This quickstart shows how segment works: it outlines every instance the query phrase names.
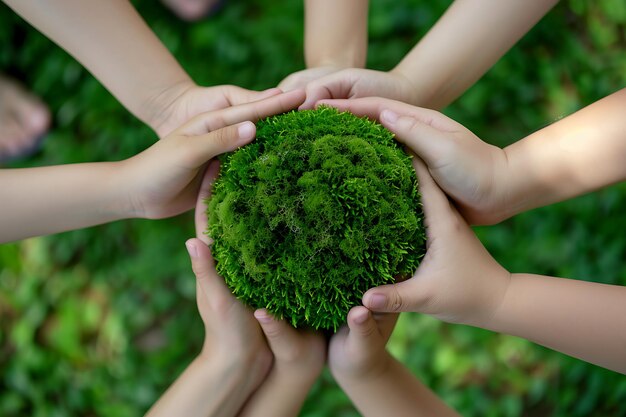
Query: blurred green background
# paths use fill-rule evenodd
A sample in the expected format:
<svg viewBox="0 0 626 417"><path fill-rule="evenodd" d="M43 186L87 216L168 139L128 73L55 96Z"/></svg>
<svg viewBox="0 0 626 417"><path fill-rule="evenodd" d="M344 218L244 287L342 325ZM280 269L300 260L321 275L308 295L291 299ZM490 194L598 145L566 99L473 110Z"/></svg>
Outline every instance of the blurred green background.
<svg viewBox="0 0 626 417"><path fill-rule="evenodd" d="M0 416L138 416L146 410L199 351L204 331L194 301L195 285L183 244L193 233L193 217L186 215L163 221L132 220L0 246ZM519 339L464 326L447 325L424 316L406 314L402 317L389 347L421 379L465 416L626 416L626 378ZM626 4L623 0L564 0L525 37L488 74L445 112L491 143L504 146L626 85ZM144 149L156 140L153 133L127 113L89 73L68 55L22 21L5 6L0 6L0 69L18 77L46 101L54 113L54 125L39 155L14 167L123 159ZM288 74L303 67L301 1L231 0L217 16L194 25L177 21L154 0L135 1L140 12L199 85L231 83L258 90L272 87ZM626 285L626 183L574 200L529 212L493 227L476 230L496 259L511 270L553 275ZM396 0L371 0L368 67L389 70L429 28L447 7L450 1ZM314 387L301 416L357 416L357 412L326 372Z"/></svg>

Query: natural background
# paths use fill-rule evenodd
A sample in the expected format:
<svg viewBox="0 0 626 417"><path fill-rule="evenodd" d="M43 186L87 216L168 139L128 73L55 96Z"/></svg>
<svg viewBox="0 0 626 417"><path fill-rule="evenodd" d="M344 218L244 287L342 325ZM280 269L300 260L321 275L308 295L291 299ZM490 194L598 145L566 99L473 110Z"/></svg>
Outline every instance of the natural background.
<svg viewBox="0 0 626 417"><path fill-rule="evenodd" d="M194 283L183 242L194 233L191 215L160 221L133 220L0 246L0 416L140 416L199 351L204 332L194 303ZM626 378L519 339L464 326L443 324L422 315L403 315L389 347L422 380L465 416L626 416ZM626 4L623 0L564 0L545 18L477 84L445 111L489 142L504 146L626 85ZM127 158L155 141L155 135L128 114L85 69L6 8L0 5L0 69L22 79L51 106L55 124L38 156L14 166L34 166ZM197 24L185 24L172 17L154 0L136 1L141 14L197 82L204 85L231 83L260 90L273 86L285 76L303 66L301 1L231 0L217 16ZM626 285L626 183L564 203L526 213L499 225L478 230L481 240L505 267L514 270ZM389 70L431 26L450 1L396 0L371 0L368 67ZM356 416L357 412L326 372L312 391L301 416Z"/></svg>

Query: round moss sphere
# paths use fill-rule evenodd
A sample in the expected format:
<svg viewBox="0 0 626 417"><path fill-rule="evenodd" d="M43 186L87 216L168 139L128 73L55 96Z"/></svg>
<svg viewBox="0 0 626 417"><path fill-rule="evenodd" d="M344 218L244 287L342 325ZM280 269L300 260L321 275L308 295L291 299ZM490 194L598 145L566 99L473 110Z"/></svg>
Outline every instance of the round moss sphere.
<svg viewBox="0 0 626 417"><path fill-rule="evenodd" d="M235 295L253 308L265 308L275 316L289 320L293 325L336 330L345 320L350 307L359 305L364 292L373 287L394 282L397 277L405 278L413 274L425 252L425 232L416 176L409 157L396 142L390 132L375 122L327 107L315 110L295 111L258 121L256 139L250 144L222 157L221 174L215 183L212 196L208 203L208 234L213 239L212 248L217 270Z"/></svg>

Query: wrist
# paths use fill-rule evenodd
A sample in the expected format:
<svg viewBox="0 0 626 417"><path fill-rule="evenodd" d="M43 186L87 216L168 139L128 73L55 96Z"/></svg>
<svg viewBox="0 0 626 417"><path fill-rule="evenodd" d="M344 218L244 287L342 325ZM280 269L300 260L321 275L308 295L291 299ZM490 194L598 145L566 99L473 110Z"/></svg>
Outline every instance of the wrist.
<svg viewBox="0 0 626 417"><path fill-rule="evenodd" d="M498 265L501 269L492 281L495 285L490 286L490 299L484 302L485 308L472 320L465 321L464 324L495 331L494 327L499 320L502 313L506 308L507 299L510 294L514 275Z"/></svg>
<svg viewBox="0 0 626 417"><path fill-rule="evenodd" d="M408 88L402 93L406 95L404 101L410 104L421 107L431 108L430 104L432 93L428 90L428 86L419 86L417 81L412 78L410 69L403 66L401 62L397 66L388 71L389 74L401 80Z"/></svg>
<svg viewBox="0 0 626 417"><path fill-rule="evenodd" d="M132 163L140 154L128 159L111 163L112 165L110 180L110 186L116 196L113 205L113 210L118 214L120 219L145 218L145 211L141 197L140 188L135 184L137 180L137 175L133 169Z"/></svg>
<svg viewBox="0 0 626 417"><path fill-rule="evenodd" d="M389 370L393 358L385 348L381 353L372 358L368 358L365 364L352 364L346 363L336 364L329 360L329 368L331 373L339 385L343 388L348 385L357 385L363 383L367 383L375 379L383 377Z"/></svg>
<svg viewBox="0 0 626 417"><path fill-rule="evenodd" d="M331 55L320 55L308 56L305 50L305 62L307 68L327 67L339 69L354 68L364 68L366 57L365 53L359 51L355 48L349 48L349 47L338 53Z"/></svg>
<svg viewBox="0 0 626 417"><path fill-rule="evenodd" d="M106 163L108 166L108 173L105 180L99 184L102 194L108 196L107 199L106 209L114 220L137 218L141 217L140 211L138 207L139 198L137 198L137 194L134 190L133 183L134 183L132 173L128 172L126 160Z"/></svg>
<svg viewBox="0 0 626 417"><path fill-rule="evenodd" d="M273 358L271 352L267 349L262 349L254 351L238 352L231 350L207 349L205 346L202 351L195 360L204 367L212 369L220 375L228 375L230 381L237 385L237 393L247 398L253 392L258 388L265 379L272 365Z"/></svg>

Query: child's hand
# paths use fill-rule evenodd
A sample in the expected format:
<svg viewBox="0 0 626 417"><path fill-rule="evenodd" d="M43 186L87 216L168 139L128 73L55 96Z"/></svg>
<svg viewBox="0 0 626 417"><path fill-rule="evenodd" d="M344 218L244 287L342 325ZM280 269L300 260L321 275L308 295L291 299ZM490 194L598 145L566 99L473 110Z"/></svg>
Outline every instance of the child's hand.
<svg viewBox="0 0 626 417"><path fill-rule="evenodd" d="M296 89L305 88L310 82L340 71L345 68L336 66L328 66L324 66L309 68L295 72L287 76L276 86L283 91L290 91Z"/></svg>
<svg viewBox="0 0 626 417"><path fill-rule="evenodd" d="M374 316L366 307L358 306L351 309L347 318L347 326L342 327L331 339L329 344L328 359L329 368L334 377L341 382L351 380L361 380L369 378L383 372L389 364L390 357L385 347L397 320L399 314L378 314Z"/></svg>
<svg viewBox="0 0 626 417"><path fill-rule="evenodd" d="M355 68L348 68L312 81L306 85L306 100L299 109L311 109L321 99L348 99L377 96L384 97L414 104L417 100L417 90L410 80L401 73L392 71L387 72Z"/></svg>
<svg viewBox="0 0 626 417"><path fill-rule="evenodd" d="M274 319L265 309L259 309L254 314L261 326L274 357L272 368L260 387L255 392L239 415L248 417L255 416L263 417L268 416L280 417L297 416L300 409L311 387L323 369L326 357L326 343L322 334L317 332L295 329L285 321Z"/></svg>
<svg viewBox="0 0 626 417"><path fill-rule="evenodd" d="M427 232L427 251L425 257L412 278L400 283L378 287L368 290L363 296L363 305L373 311L387 312L413 311L431 315L448 322L463 323L484 327L497 311L503 299L510 281L510 274L491 257L462 217L434 181L422 160L415 156L413 163L417 172L419 188L421 194Z"/></svg>
<svg viewBox="0 0 626 417"><path fill-rule="evenodd" d="M274 88L258 92L231 85L223 85L212 87L202 87L188 83L179 83L157 97L154 102L147 105L153 110L150 112L153 116L147 121L160 138L164 138L193 117L199 114L222 109L232 106L259 101L281 93L280 89Z"/></svg>
<svg viewBox="0 0 626 417"><path fill-rule="evenodd" d="M471 224L494 224L508 217L513 209L507 200L507 180L509 170L505 151L482 141L467 129L439 112L381 98L365 98L354 100L325 100L319 103L329 105L378 120L396 135L396 139L417 154L427 165L430 173L440 187L453 199L464 218Z"/></svg>
<svg viewBox="0 0 626 417"><path fill-rule="evenodd" d="M255 125L249 121L291 110L304 100L303 92L298 90L268 98L262 101L236 106L199 115L145 151L121 163L122 167L120 187L126 190L130 213L126 217L160 218L172 216L187 211L193 206L200 183L200 176L209 160L222 153L234 150L250 142L255 137Z"/></svg>
<svg viewBox="0 0 626 417"><path fill-rule="evenodd" d="M247 387L245 391L249 394L264 380L272 364L272 355L265 342L263 334L251 311L235 298L215 270L214 263L208 246L198 238L187 240L186 245L190 256L194 273L197 281L196 290L198 310L205 326L205 341L200 357L214 363L230 364L234 371L240 370L247 375L246 380Z"/></svg>
<svg viewBox="0 0 626 417"><path fill-rule="evenodd" d="M426 387L386 350L385 346L397 319L398 314L383 314L373 315L366 307L358 306L349 311L347 322L348 326L343 328L331 338L329 349L329 367L337 382L359 411L364 417L381 416L419 416L458 417L458 415Z"/></svg>
<svg viewBox="0 0 626 417"><path fill-rule="evenodd" d="M398 318L398 314L378 314L374 316L368 309L362 306L352 307L348 314L347 325L341 328L330 340L328 347L328 367L337 381L363 379L369 378L384 371L389 362L390 357L385 347Z"/></svg>

